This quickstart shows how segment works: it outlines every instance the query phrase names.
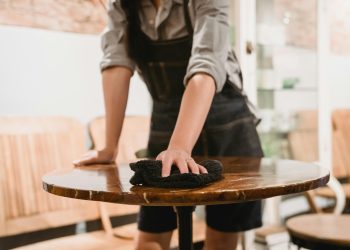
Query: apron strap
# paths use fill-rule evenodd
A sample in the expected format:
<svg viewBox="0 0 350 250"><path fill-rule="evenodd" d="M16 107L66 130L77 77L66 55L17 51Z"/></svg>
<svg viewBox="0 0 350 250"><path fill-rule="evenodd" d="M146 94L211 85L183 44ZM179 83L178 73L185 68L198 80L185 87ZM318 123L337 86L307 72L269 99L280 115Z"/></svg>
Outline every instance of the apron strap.
<svg viewBox="0 0 350 250"><path fill-rule="evenodd" d="M186 28L190 36L191 35L192 37L193 33L193 28L190 17L188 8L189 2L189 0L184 0L183 3L184 11L183 9L184 13L185 20L186 26Z"/></svg>
<svg viewBox="0 0 350 250"><path fill-rule="evenodd" d="M126 16L126 19L128 23L127 26L127 38L128 42L127 49L129 56L136 61L139 61L140 59L141 52L145 51L143 43L139 43L141 31L140 24L140 19L138 13L140 7L139 4L139 0L121 0L121 6L123 9Z"/></svg>

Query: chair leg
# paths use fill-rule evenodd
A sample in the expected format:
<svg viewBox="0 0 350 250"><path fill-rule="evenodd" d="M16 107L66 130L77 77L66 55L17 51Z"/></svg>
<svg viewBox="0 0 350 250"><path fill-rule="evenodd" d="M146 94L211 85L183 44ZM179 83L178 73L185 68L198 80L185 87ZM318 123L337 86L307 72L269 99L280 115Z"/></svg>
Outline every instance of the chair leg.
<svg viewBox="0 0 350 250"><path fill-rule="evenodd" d="M294 244L290 241L288 245L288 250L295 250L295 249L299 250L302 248L299 246Z"/></svg>
<svg viewBox="0 0 350 250"><path fill-rule="evenodd" d="M250 231L246 231L241 234L242 240L242 250L247 250L254 249L254 230L248 230Z"/></svg>
<svg viewBox="0 0 350 250"><path fill-rule="evenodd" d="M97 203L99 210L101 218L103 228L108 235L113 235L113 229L109 215L106 207L104 203L102 202L97 202Z"/></svg>
<svg viewBox="0 0 350 250"><path fill-rule="evenodd" d="M265 202L263 210L263 219L264 225L280 225L281 223L280 211L279 210L281 201L281 197L273 197L265 200Z"/></svg>
<svg viewBox="0 0 350 250"><path fill-rule="evenodd" d="M327 186L331 188L334 192L336 195L336 206L333 213L338 215L342 213L344 209L346 202L346 197L343 189L339 181L333 176L331 176L330 180L327 184Z"/></svg>

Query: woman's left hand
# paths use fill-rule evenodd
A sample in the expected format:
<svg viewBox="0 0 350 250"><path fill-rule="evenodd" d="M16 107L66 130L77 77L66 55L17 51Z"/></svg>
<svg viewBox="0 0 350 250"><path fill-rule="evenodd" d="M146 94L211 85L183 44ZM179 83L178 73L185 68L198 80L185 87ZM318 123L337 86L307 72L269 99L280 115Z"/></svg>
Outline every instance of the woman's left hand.
<svg viewBox="0 0 350 250"><path fill-rule="evenodd" d="M174 162L179 169L181 174L182 173L189 173L189 171L195 174L204 173L208 173L205 167L202 166L196 163L194 159L191 156L191 155L184 150L179 148L167 148L169 149L165 150L158 154L158 155L155 160L161 160L162 162L162 177L166 177L170 175L170 173L171 167Z"/></svg>

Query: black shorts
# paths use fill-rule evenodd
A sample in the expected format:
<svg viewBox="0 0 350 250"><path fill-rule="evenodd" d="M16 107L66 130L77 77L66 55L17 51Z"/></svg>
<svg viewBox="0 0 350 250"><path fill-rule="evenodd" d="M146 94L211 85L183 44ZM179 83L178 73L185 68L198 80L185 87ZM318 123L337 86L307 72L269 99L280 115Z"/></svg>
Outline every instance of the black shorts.
<svg viewBox="0 0 350 250"><path fill-rule="evenodd" d="M205 155L212 156L215 160L215 156L243 156L262 157L263 153L261 148L260 141L256 129L256 118L250 111L248 107L246 98L240 94L237 90L226 84L222 92L215 94L210 110L203 129L191 155ZM220 205L210 205L206 206L206 222L208 226L216 230L224 232L236 232L248 230L262 226L262 214L261 201L252 201L248 202ZM161 104L154 102L153 107L150 138L148 144L148 149L151 155L155 157L159 153L167 148L174 127L179 109L180 100L176 102L162 103ZM145 232L158 233L174 230L177 226L176 215L173 207L167 207L141 206L138 218L138 229Z"/></svg>

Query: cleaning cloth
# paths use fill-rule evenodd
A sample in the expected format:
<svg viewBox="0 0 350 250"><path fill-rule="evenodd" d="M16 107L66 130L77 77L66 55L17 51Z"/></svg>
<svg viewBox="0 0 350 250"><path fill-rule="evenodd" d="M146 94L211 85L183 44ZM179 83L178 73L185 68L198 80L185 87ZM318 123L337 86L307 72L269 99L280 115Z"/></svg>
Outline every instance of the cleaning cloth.
<svg viewBox="0 0 350 250"><path fill-rule="evenodd" d="M131 169L135 172L131 179L130 178L130 183L134 185L141 185L158 187L167 188L193 188L203 186L215 181L222 179L222 170L223 168L221 162L217 160L206 160L199 163L201 165L206 168L208 172L207 174L203 174L185 173L181 174L177 166L173 164L171 170L169 177L161 177L162 167L162 161L158 160L141 160L130 164Z"/></svg>

